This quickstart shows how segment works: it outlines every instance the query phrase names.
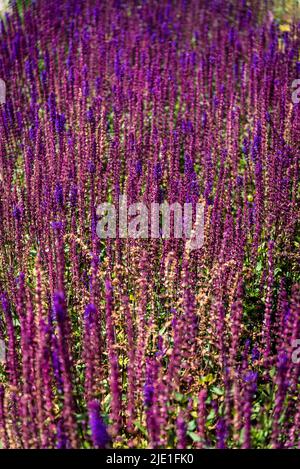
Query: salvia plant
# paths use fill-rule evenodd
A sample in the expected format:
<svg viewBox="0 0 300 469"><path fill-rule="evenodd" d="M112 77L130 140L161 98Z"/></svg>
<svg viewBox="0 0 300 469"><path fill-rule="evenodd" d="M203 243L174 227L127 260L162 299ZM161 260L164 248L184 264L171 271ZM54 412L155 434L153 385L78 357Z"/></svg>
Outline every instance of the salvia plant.
<svg viewBox="0 0 300 469"><path fill-rule="evenodd" d="M6 98L0 109L0 338L4 355L0 362L0 440L2 448L300 448L300 281L299 178L300 106L293 83L300 78L300 25L295 21L283 27L271 16L272 1L174 0L43 0L14 4L0 23L0 76L6 86ZM117 206L120 194L126 194L129 203L203 203L205 208L204 245L191 251L184 240L171 235L169 239L98 238L97 233L97 205L108 202Z"/></svg>

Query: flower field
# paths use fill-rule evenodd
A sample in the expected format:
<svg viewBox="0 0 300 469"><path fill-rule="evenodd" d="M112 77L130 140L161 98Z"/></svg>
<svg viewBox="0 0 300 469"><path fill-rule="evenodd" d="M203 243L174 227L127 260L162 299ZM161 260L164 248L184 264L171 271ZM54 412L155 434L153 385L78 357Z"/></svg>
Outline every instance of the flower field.
<svg viewBox="0 0 300 469"><path fill-rule="evenodd" d="M0 448L178 448L300 448L300 21L281 25L270 12L272 1L174 0L39 0L15 4L0 23L0 77L5 83L5 98L0 109ZM201 204L204 208L203 244L193 250L187 238L175 235L175 217L171 225L171 236L135 236L98 237L99 205L107 203L119 208L120 195L126 195L129 204Z"/></svg>

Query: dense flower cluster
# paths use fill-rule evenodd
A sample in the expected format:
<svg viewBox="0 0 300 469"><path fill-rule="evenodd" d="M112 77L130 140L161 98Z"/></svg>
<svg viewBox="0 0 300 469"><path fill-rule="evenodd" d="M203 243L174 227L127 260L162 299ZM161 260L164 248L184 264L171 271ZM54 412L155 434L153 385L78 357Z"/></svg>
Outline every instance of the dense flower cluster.
<svg viewBox="0 0 300 469"><path fill-rule="evenodd" d="M292 24L283 31L268 13L268 1L178 0L39 0L6 16L0 26L0 77L7 83L6 103L0 107L0 338L5 344L5 359L0 364L0 442L6 448L105 448L109 447L196 448L300 447L299 361L293 344L300 338L299 172L300 106L292 101L292 82L299 77L300 25ZM183 239L99 239L96 232L98 204L105 202L118 203L120 194L126 194L129 202L205 203L205 239L202 248L190 251Z"/></svg>

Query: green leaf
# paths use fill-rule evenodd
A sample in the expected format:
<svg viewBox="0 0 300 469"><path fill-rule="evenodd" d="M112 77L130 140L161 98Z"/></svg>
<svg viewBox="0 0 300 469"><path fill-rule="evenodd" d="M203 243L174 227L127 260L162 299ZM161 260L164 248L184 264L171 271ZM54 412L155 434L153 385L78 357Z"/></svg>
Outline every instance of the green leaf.
<svg viewBox="0 0 300 469"><path fill-rule="evenodd" d="M212 388L212 392L217 395L220 396L222 396L224 394L224 390L223 390L220 388L216 386L213 386Z"/></svg>
<svg viewBox="0 0 300 469"><path fill-rule="evenodd" d="M196 428L196 422L193 420L189 422L187 428L188 431L194 431Z"/></svg>
<svg viewBox="0 0 300 469"><path fill-rule="evenodd" d="M194 432L187 432L187 434L192 440L192 441L196 442L200 442L201 440L201 438Z"/></svg>

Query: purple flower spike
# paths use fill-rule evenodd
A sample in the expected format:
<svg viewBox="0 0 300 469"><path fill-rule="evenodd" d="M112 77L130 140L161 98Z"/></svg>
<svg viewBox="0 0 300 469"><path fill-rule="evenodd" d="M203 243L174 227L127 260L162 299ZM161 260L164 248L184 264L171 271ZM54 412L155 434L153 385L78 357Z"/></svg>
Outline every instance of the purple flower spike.
<svg viewBox="0 0 300 469"><path fill-rule="evenodd" d="M110 441L110 437L107 431L107 427L104 423L100 413L100 406L97 400L90 401L88 406L89 422L90 427L92 435L92 439L94 447L100 449L104 449L109 447Z"/></svg>

